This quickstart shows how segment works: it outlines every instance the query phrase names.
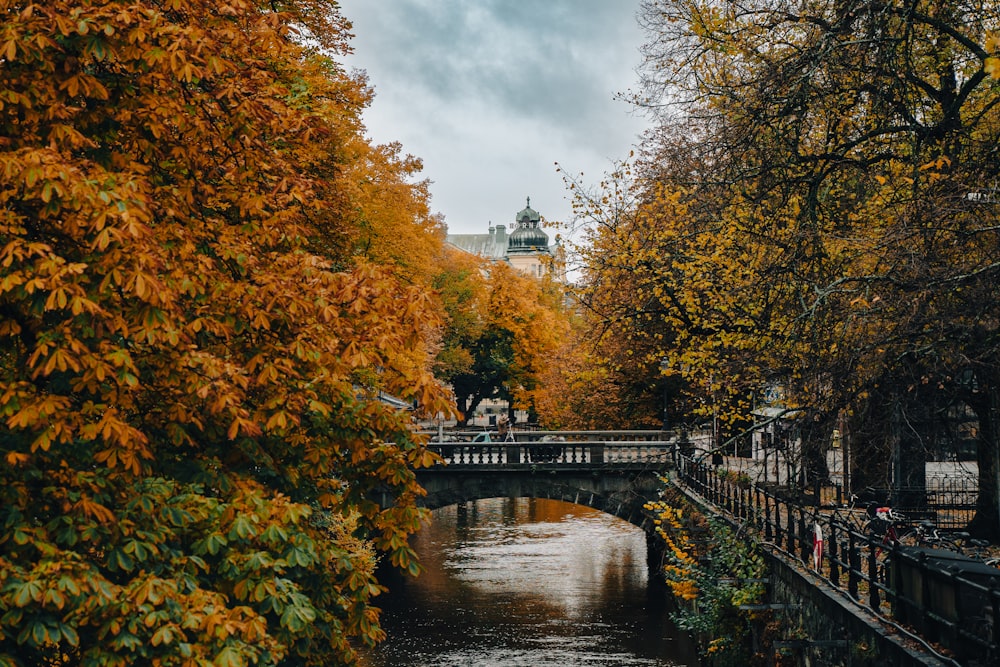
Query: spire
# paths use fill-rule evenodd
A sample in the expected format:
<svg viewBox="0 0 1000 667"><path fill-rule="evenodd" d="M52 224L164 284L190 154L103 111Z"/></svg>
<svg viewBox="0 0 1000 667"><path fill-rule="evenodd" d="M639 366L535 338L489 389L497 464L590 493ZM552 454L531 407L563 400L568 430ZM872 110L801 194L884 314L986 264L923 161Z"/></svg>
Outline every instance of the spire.
<svg viewBox="0 0 1000 667"><path fill-rule="evenodd" d="M539 213L530 207L530 197L526 198L527 203L526 207L520 211L515 216L515 228L537 228L540 221L540 217Z"/></svg>

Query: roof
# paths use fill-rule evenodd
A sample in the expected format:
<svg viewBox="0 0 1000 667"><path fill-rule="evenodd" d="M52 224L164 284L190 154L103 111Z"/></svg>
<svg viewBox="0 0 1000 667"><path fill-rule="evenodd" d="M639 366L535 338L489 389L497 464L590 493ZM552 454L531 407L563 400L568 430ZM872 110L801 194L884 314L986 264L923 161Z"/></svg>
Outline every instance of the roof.
<svg viewBox="0 0 1000 667"><path fill-rule="evenodd" d="M767 419L783 418L788 419L797 419L802 415L802 411L798 409L793 409L785 407L770 406L759 407L752 410L752 414L759 417L763 417Z"/></svg>
<svg viewBox="0 0 1000 667"><path fill-rule="evenodd" d="M540 214L530 207L530 197L528 197L526 207L520 211L515 216L515 222L520 224L526 219L530 222L538 223L540 220Z"/></svg>
<svg viewBox="0 0 1000 667"><path fill-rule="evenodd" d="M541 228L541 215L530 207L530 196L525 207L516 214L512 233L508 235L505 225L490 225L488 234L446 234L446 242L463 251L482 257L498 261L506 259L509 254L552 254L549 248L549 237Z"/></svg>
<svg viewBox="0 0 1000 667"><path fill-rule="evenodd" d="M549 241L548 236L544 231L536 227L521 227L513 232L508 243L508 252L523 252L530 251L537 252L541 251L548 252Z"/></svg>
<svg viewBox="0 0 1000 667"><path fill-rule="evenodd" d="M447 234L446 242L464 251L481 257L499 260L506 256L508 239L504 225L498 225L495 229L491 226L491 233L485 234Z"/></svg>

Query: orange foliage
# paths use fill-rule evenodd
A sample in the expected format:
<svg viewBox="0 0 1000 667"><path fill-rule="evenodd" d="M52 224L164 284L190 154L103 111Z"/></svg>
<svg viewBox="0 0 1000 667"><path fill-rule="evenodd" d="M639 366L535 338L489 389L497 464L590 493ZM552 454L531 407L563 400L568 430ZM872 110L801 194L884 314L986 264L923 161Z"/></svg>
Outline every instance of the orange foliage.
<svg viewBox="0 0 1000 667"><path fill-rule="evenodd" d="M504 398L515 407L533 414L546 399L548 390L542 378L556 361L555 352L568 330L562 287L547 277L541 280L522 274L503 262L488 262L455 250L447 250L441 264L442 270L436 281L448 322L440 342L437 368L439 375L453 386L459 411L469 417L483 399Z"/></svg>
<svg viewBox="0 0 1000 667"><path fill-rule="evenodd" d="M371 598L378 592L372 554L340 527L348 520L403 567L416 568L405 537L419 525L413 469L435 460L410 433L409 418L373 400L378 390L415 400L430 413L449 408L430 372L425 333L438 324L435 303L412 277L428 269L400 267L406 250L392 248L393 229L429 249L440 242L426 211L425 187L405 185L416 165L362 142L360 112L370 97L363 78L351 78L328 56L345 50L347 25L330 2L217 0L54 0L44 3L4 2L0 80L0 413L5 421L0 536L0 607L32 610L5 617L0 635L0 663L214 664L335 664L353 660L352 635L370 643L381 636ZM386 492L385 507L368 499L375 487ZM380 221L377 232L362 230L361 218ZM400 260L388 270L369 262L378 261ZM59 591L39 600L36 590Z"/></svg>

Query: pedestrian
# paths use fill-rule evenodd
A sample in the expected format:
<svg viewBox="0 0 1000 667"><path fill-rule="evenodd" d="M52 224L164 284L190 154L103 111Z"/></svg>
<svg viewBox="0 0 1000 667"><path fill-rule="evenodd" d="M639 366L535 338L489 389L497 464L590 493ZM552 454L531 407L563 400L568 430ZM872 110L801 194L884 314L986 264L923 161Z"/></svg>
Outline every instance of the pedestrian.
<svg viewBox="0 0 1000 667"><path fill-rule="evenodd" d="M506 414L501 414L497 420L498 436L497 441L504 441L510 427L508 418Z"/></svg>

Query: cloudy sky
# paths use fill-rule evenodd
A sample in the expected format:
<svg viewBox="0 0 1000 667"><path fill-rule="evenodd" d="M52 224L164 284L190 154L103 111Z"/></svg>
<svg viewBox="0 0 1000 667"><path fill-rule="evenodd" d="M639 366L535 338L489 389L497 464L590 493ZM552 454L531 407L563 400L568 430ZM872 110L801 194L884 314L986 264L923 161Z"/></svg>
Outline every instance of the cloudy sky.
<svg viewBox="0 0 1000 667"><path fill-rule="evenodd" d="M452 233L486 233L489 223L510 225L527 198L546 220L568 221L572 213L568 193L555 164L592 185L619 159L626 157L646 123L626 102L615 99L616 94L634 88L642 36L634 17L639 0L341 0L342 13L354 23L354 53L346 64L367 71L377 97L364 118L371 138L378 143L401 141L405 151L424 160L424 177L431 179L432 209L443 214Z"/></svg>

